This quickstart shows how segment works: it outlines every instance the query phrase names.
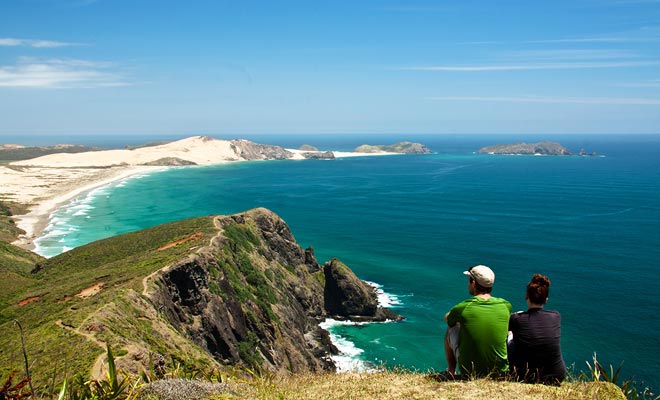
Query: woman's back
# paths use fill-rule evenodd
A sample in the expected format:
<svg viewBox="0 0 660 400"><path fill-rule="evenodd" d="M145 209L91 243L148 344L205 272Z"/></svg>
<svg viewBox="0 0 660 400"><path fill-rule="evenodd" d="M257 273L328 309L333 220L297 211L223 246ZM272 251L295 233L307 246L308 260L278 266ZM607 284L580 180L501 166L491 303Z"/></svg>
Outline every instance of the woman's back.
<svg viewBox="0 0 660 400"><path fill-rule="evenodd" d="M513 347L509 356L509 360L514 373L520 380L557 384L564 379L566 372L565 364L562 356L560 343L561 331L561 317L557 311L547 311L540 308L530 308L527 312L512 313L509 324L509 329L513 334Z"/></svg>

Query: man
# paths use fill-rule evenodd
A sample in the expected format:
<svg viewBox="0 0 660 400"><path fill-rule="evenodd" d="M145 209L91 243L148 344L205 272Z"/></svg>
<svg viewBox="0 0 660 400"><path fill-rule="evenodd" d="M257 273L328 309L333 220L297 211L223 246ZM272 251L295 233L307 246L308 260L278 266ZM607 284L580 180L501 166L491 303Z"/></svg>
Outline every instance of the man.
<svg viewBox="0 0 660 400"><path fill-rule="evenodd" d="M482 265L476 265L463 273L468 276L468 290L472 296L452 308L445 316L448 327L445 339L445 350L448 366L448 374L453 378L458 365L461 374L467 377L500 376L508 370L507 355L507 345L508 325L512 307L507 300L490 296L496 275L489 267Z"/></svg>

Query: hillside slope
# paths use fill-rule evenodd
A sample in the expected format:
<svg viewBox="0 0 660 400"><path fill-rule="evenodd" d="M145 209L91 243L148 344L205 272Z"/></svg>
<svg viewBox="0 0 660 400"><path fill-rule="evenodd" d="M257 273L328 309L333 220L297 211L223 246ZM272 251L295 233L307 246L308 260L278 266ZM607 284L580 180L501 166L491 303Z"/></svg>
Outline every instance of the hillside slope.
<svg viewBox="0 0 660 400"><path fill-rule="evenodd" d="M91 243L47 260L36 258L39 268L28 273L25 267L16 272L6 268L0 272L2 282L9 278L9 273L19 273L26 277L10 290L0 293L1 321L0 349L5 360L0 367L1 376L22 368L20 336L13 322L19 320L25 331L27 352L33 366L35 386L54 379L60 381L66 365L67 373L100 374L106 343L116 350L119 368L128 372L138 372L169 363L191 368L249 367L269 371L318 372L335 370L330 355L335 351L326 332L317 325L328 316L372 320L397 319L396 315L378 308L375 292L336 259L322 267L315 260L312 249L304 250L298 245L285 222L267 209L255 209L231 216L210 216L175 222ZM333 304L332 315L326 309L326 304ZM334 290L324 290L329 284Z"/></svg>

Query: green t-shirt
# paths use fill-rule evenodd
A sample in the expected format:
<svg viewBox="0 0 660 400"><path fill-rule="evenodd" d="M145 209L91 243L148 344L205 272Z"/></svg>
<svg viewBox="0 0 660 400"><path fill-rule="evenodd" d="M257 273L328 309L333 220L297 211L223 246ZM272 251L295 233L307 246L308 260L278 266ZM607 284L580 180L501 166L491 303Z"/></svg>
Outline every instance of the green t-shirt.
<svg viewBox="0 0 660 400"><path fill-rule="evenodd" d="M507 347L506 343L508 331L508 325L512 307L510 303L504 299L492 297L487 300L474 296L454 306L450 311L447 320L448 326L453 326L460 322L459 345L459 358L458 362L462 374L484 376L490 373L504 372L508 370L507 353Z"/></svg>

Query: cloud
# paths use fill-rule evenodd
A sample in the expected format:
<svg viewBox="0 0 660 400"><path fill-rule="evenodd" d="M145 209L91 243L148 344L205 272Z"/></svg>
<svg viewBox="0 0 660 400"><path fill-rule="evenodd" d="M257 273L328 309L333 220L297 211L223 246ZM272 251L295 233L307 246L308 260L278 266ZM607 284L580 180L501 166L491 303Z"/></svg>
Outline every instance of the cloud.
<svg viewBox="0 0 660 400"><path fill-rule="evenodd" d="M0 87L43 88L61 89L66 88L90 88L124 86L130 85L120 74L112 71L114 64L105 62L97 62L82 60L53 59L49 60L37 60L29 58L24 58L15 66L0 66Z"/></svg>
<svg viewBox="0 0 660 400"><path fill-rule="evenodd" d="M609 68L639 67L660 65L659 61L616 61L612 62L574 62L554 63L532 64L506 65L484 65L462 66L425 66L405 67L397 68L400 70L423 71L444 71L471 72L494 71L540 70L567 69L586 69Z"/></svg>
<svg viewBox="0 0 660 400"><path fill-rule="evenodd" d="M582 61L593 60L616 60L636 58L642 57L634 52L626 50L608 49L557 49L555 50L533 50L511 51L504 54L524 59L546 60L569 60L573 61L578 60Z"/></svg>
<svg viewBox="0 0 660 400"><path fill-rule="evenodd" d="M57 41L43 40L20 39L14 38L0 38L0 46L11 47L25 46L29 47L38 48L54 48L74 46L81 46L84 44Z"/></svg>
<svg viewBox="0 0 660 400"><path fill-rule="evenodd" d="M656 79L658 80L652 80L643 82L631 83L623 83L615 84L612 86L628 87L649 88L660 88L660 79Z"/></svg>
<svg viewBox="0 0 660 400"><path fill-rule="evenodd" d="M540 40L530 40L523 42L526 43L603 43L637 43L660 42L660 28L653 26L645 26L637 29L619 32L607 35L586 37L563 38ZM660 2L660 0L656 0L655 2Z"/></svg>
<svg viewBox="0 0 660 400"><path fill-rule="evenodd" d="M470 96L440 96L427 98L430 100L453 101L490 102L519 103L542 103L565 104L593 104L616 105L660 105L660 99L646 98L637 98L585 97L546 97L524 96L514 97L498 96L492 97Z"/></svg>

